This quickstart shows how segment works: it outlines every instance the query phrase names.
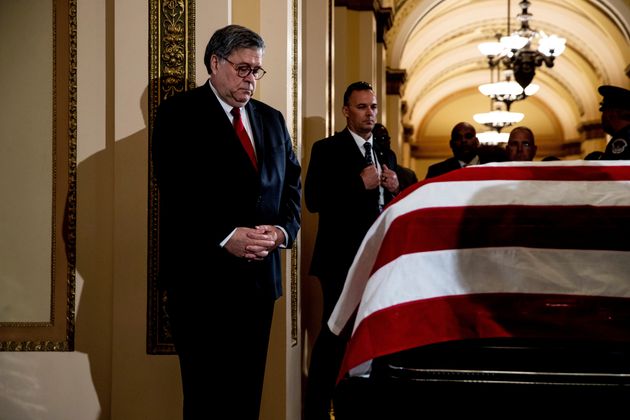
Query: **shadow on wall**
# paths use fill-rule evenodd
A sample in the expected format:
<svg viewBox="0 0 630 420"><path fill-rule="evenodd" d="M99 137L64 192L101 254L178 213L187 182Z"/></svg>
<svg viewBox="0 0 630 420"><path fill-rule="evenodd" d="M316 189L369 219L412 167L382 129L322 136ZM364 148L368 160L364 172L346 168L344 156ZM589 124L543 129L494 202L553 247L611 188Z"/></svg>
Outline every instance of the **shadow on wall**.
<svg viewBox="0 0 630 420"><path fill-rule="evenodd" d="M309 213L302 198L301 251L300 271L301 285L301 326L303 349L304 354L302 359L303 389L306 382L307 369L310 363L310 354L314 343L320 329L322 312L322 294L320 285L317 278L309 275L309 271L318 223L318 214ZM302 148L303 152L302 169L302 177L303 183L308 167L312 146L314 142L327 136L325 130L326 125L324 119L320 117L308 117L303 120L303 127L304 133Z"/></svg>
<svg viewBox="0 0 630 420"><path fill-rule="evenodd" d="M78 236L77 269L84 282L76 317L76 351L87 353L93 382L100 403L102 420L112 418L111 407L118 407L115 414L130 418L177 419L181 417L181 394L177 359L172 356L147 356L146 349L147 253L148 133L148 87L138 101L146 127L117 141L113 132L106 133L107 147L78 164ZM113 120L113 115L108 115L107 121Z"/></svg>

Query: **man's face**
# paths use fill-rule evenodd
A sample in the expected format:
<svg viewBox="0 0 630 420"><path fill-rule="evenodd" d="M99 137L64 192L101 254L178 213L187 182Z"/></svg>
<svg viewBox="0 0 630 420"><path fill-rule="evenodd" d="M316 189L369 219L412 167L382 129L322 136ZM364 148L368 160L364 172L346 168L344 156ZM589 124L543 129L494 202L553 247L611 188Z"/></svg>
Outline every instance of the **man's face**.
<svg viewBox="0 0 630 420"><path fill-rule="evenodd" d="M256 81L254 77L251 73L244 78L239 76L236 68L243 67L248 67L253 69L261 66L263 53L261 49L252 49L244 48L233 51L227 60L213 55L211 58L211 81L220 96L225 102L234 107L242 107L247 103L255 91Z"/></svg>
<svg viewBox="0 0 630 420"><path fill-rule="evenodd" d="M352 92L348 100L348 104L343 107L342 111L347 121L347 125L349 129L367 140L376 122L376 117L378 110L376 96L372 90L359 90Z"/></svg>
<svg viewBox="0 0 630 420"><path fill-rule="evenodd" d="M467 125L462 125L456 130L456 134L450 142L450 146L453 152L454 157L463 162L469 162L476 156L479 143L474 127Z"/></svg>
<svg viewBox="0 0 630 420"><path fill-rule="evenodd" d="M511 133L506 147L507 154L510 161L532 161L535 157L537 148L531 138L529 134L525 131L518 130Z"/></svg>

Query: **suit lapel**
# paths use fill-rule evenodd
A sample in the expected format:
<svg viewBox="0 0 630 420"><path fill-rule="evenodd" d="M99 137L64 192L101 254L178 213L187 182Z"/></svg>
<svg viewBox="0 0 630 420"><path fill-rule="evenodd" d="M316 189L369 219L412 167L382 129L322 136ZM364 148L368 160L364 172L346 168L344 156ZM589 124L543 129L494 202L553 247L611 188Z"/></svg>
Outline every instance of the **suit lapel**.
<svg viewBox="0 0 630 420"><path fill-rule="evenodd" d="M229 119L220 103L218 99L212 90L209 85L209 79L204 86L206 90L207 96L209 100L208 103L208 116L216 115L221 125L217 128L223 132L235 131Z"/></svg>
<svg viewBox="0 0 630 420"><path fill-rule="evenodd" d="M382 169L383 164L387 165L388 167L392 166L388 158L383 150L381 149L375 144L374 147L376 158Z"/></svg>
<svg viewBox="0 0 630 420"><path fill-rule="evenodd" d="M351 157L353 166L362 169L365 165L365 157L357 146L355 141L352 135L346 127L340 134L339 139L340 147L346 151L342 155Z"/></svg>

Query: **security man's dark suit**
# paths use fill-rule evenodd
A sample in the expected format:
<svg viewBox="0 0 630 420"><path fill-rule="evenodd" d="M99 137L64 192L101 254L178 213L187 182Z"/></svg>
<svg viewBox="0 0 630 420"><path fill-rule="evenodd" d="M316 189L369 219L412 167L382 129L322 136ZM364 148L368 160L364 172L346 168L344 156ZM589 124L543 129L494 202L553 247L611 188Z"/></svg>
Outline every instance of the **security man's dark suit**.
<svg viewBox="0 0 630 420"><path fill-rule="evenodd" d="M322 287L324 304L321 331L313 350L305 399L305 419L321 418L323 414L314 412L322 407L332 390L341 361L345 341L336 339L325 325L341 293L346 276L365 234L379 215L379 189L366 190L360 174L366 165L366 159L347 128L333 136L316 142L313 146L305 182L305 201L308 211L319 214L318 228L310 270L310 274L319 278ZM395 154L390 150L382 150L373 145L379 163L394 171L397 167ZM394 197L389 191L384 190L384 202L387 203Z"/></svg>

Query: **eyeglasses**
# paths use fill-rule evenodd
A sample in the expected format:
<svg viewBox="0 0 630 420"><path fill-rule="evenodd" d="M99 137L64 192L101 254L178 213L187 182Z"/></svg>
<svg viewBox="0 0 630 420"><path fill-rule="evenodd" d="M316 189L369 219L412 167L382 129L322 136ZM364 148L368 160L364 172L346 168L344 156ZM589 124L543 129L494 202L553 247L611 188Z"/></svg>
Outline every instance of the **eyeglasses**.
<svg viewBox="0 0 630 420"><path fill-rule="evenodd" d="M221 57L226 61L236 70L238 77L245 78L251 74L253 75L254 79L258 80L262 78L267 72L261 67L257 67L253 68L246 64L235 64L225 57Z"/></svg>

